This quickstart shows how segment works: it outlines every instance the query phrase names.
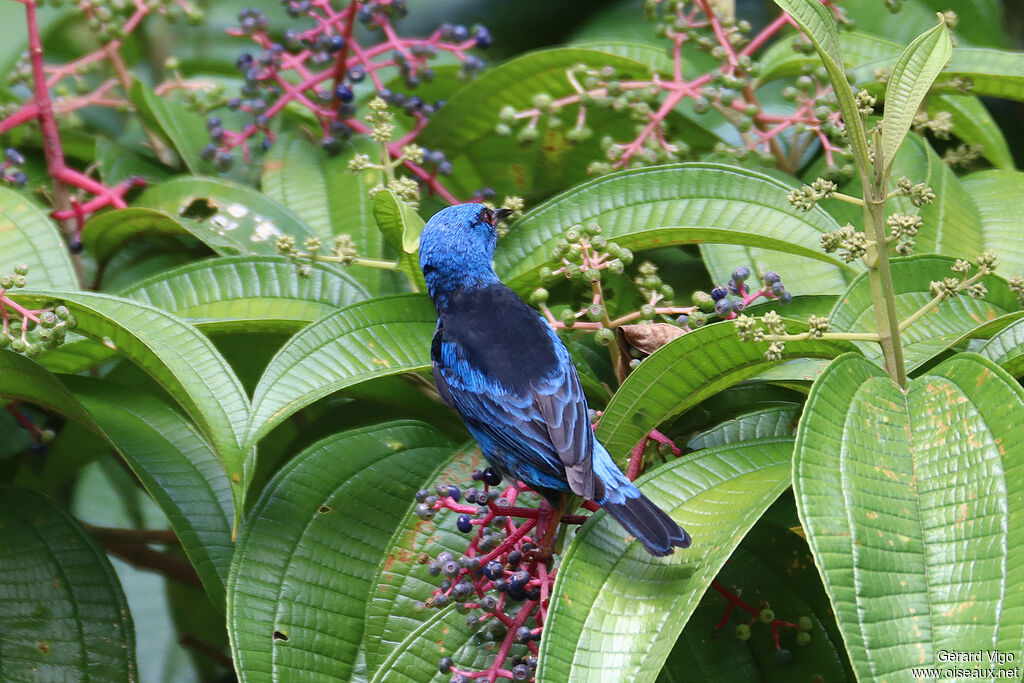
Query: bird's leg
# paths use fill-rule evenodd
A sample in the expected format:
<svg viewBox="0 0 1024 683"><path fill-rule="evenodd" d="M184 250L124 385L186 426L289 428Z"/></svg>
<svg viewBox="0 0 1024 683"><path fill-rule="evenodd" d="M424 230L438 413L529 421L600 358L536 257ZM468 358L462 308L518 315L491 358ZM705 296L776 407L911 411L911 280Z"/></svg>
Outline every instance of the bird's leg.
<svg viewBox="0 0 1024 683"><path fill-rule="evenodd" d="M538 522L537 527L540 531L541 535L538 541L539 548L535 551L533 559L541 560L551 557L554 544L558 534L560 522L564 514L568 498L567 493L560 493L556 503L551 503L547 500L543 501L538 510Z"/></svg>

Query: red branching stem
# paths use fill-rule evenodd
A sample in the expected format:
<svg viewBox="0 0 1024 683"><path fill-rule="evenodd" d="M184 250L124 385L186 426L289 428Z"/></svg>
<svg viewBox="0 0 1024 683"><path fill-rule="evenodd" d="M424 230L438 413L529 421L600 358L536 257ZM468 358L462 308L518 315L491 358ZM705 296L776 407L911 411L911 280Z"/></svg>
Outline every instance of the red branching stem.
<svg viewBox="0 0 1024 683"><path fill-rule="evenodd" d="M646 446L649 440L646 436L632 449L626 473L627 478L631 481L635 480L641 472Z"/></svg>

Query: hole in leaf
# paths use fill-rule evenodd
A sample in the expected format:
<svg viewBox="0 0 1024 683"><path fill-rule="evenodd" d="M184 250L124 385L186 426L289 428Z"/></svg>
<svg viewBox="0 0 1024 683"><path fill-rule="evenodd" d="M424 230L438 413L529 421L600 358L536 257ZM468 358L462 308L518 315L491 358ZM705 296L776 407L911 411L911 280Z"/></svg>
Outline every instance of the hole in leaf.
<svg viewBox="0 0 1024 683"><path fill-rule="evenodd" d="M272 637L274 641L279 641L288 642L290 638L285 634L279 631L275 630Z"/></svg>
<svg viewBox="0 0 1024 683"><path fill-rule="evenodd" d="M318 512L321 514L325 514L329 513L333 511L333 508L330 507L326 505L322 505L318 508Z"/></svg>
<svg viewBox="0 0 1024 683"><path fill-rule="evenodd" d="M217 205L208 198L194 198L179 212L182 217L201 222L215 215L220 211Z"/></svg>

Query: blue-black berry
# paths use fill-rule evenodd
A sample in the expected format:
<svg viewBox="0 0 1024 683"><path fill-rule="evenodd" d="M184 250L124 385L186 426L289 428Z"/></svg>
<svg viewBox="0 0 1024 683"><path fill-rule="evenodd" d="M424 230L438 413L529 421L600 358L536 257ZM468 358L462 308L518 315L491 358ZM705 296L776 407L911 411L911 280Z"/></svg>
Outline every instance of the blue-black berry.
<svg viewBox="0 0 1024 683"><path fill-rule="evenodd" d="M454 666L454 662L452 658L448 657L444 657L439 661L438 665L438 669L441 674L446 674L450 672Z"/></svg>
<svg viewBox="0 0 1024 683"><path fill-rule="evenodd" d="M726 297L729 293L726 287L719 285L712 289L710 293L713 300L718 301Z"/></svg>
<svg viewBox="0 0 1024 683"><path fill-rule="evenodd" d="M491 486L498 486L502 481L502 476L493 468L489 467L484 470L482 477L483 482Z"/></svg>
<svg viewBox="0 0 1024 683"><path fill-rule="evenodd" d="M749 278L750 274L750 269L744 266L740 266L735 269L732 274L732 279L737 282L742 282Z"/></svg>
<svg viewBox="0 0 1024 683"><path fill-rule="evenodd" d="M457 522L457 528L460 532L464 533L468 533L472 530L472 526L471 521L469 515L462 514L458 517Z"/></svg>
<svg viewBox="0 0 1024 683"><path fill-rule="evenodd" d="M768 271L764 276L764 282L768 285L772 285L781 281L781 276L777 273L773 271Z"/></svg>

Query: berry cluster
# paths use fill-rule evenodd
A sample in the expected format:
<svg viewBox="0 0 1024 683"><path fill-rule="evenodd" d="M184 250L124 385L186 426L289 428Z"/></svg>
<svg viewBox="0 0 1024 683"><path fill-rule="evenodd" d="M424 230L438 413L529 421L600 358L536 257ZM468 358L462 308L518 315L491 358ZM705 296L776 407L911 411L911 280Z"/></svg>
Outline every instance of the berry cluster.
<svg viewBox="0 0 1024 683"><path fill-rule="evenodd" d="M602 280L606 271L620 275L633 260L633 252L602 236L602 228L598 224L572 225L556 244L552 253L552 265L541 268L540 277L542 285L548 285L563 279L580 283L591 290L590 302L578 309L565 308L557 318L547 304L550 294L546 287L542 286L533 291L530 297L554 329L575 329L593 333L600 345L617 346L615 329L629 330L628 338L637 336L630 323L638 322L642 325L653 325L658 320L674 324L675 333L658 335L658 345L708 323L711 315L724 320L736 318L750 304L760 298L779 301L783 305L792 301L792 294L786 290L778 273L768 271L762 275L759 288L750 286L751 270L746 267L736 267L728 284L714 287L711 292L697 291L692 294L690 306L673 306L674 290L660 278L656 265L648 261L640 263L633 281L645 301L639 309L612 319L608 314ZM629 343L627 364L633 369L655 349Z"/></svg>
<svg viewBox="0 0 1024 683"><path fill-rule="evenodd" d="M572 122L564 137L572 143L590 138L589 110L612 110L635 121L635 138L623 142L606 136L600 143L604 158L593 162L588 170L595 175L614 170L687 159L691 150L674 129L670 114L687 101L698 115L714 110L733 126L743 143L734 146L718 142L714 151L741 159L756 155L760 162L795 172L805 151L820 144L828 165L824 174L833 179L851 177L854 170L834 96L823 68L807 67L781 95L792 104L792 111L784 114L765 112L755 93L755 81L762 67L754 58L755 52L792 20L785 13L754 36L749 23L724 16L707 0L693 2L648 0L644 6L647 17L657 22L656 33L671 43L673 65L672 74L655 74L649 78L631 78L608 64L596 69L580 63L567 71L567 81L573 93L556 99L546 92L536 94L529 109L502 108L495 131L499 135L514 136L524 145L538 140L540 123L554 129L565 129ZM692 45L719 61L719 66L690 80L684 76L683 45ZM813 53L813 45L801 36L794 41L794 50ZM830 2L826 4L839 21L847 21L842 11ZM789 151L778 140L783 133L794 136Z"/></svg>
<svg viewBox="0 0 1024 683"><path fill-rule="evenodd" d="M793 652L781 646L780 629L785 627L797 631L795 642L802 647L809 645L812 639L811 632L814 628L814 621L808 616L801 616L796 623L781 620L777 618L774 610L765 602L758 609L744 601L734 592L725 587L718 581L712 581L712 587L727 600L726 612L714 628L713 639L718 640L721 629L725 627L736 608L747 612L751 615L748 621L741 621L736 626L734 632L736 638L742 641L748 641L752 635L752 627L759 623L770 627L772 634L777 660L780 664L790 664L793 660Z"/></svg>
<svg viewBox="0 0 1024 683"><path fill-rule="evenodd" d="M556 572L551 566L551 557L541 557L541 549L557 525L549 505L543 501L539 507L517 507L520 496L530 490L521 483L497 491L502 479L494 469L473 472L473 480L482 484L463 491L448 482L438 485L435 492L420 490L416 495L416 514L422 519L431 521L439 511L447 510L456 514L456 529L472 536L465 553L457 557L445 550L433 558L425 553L419 559L430 575L441 579L431 598L422 604L422 608L444 608L453 603L481 646L498 643L495 660L486 671L468 671L457 668L450 657L442 657L437 665L441 674L451 674L450 683L464 683L483 676L492 681L500 678L523 681L532 679L536 664L537 646L545 621L551 589ZM580 524L586 517L564 516L560 522Z"/></svg>
<svg viewBox="0 0 1024 683"><path fill-rule="evenodd" d="M25 162L24 156L17 150L11 147L4 149L3 160L0 164L0 177L4 181L16 187L23 187L27 182L27 174L20 168Z"/></svg>
<svg viewBox="0 0 1024 683"><path fill-rule="evenodd" d="M75 316L64 306L34 310L25 308L6 295L10 288L23 288L27 282L28 265L19 263L14 269L13 273L0 276L0 349L8 348L17 353L23 353L29 357L37 357L43 349L53 349L65 341L67 331L75 329L76 323Z"/></svg>
<svg viewBox="0 0 1024 683"><path fill-rule="evenodd" d="M229 34L249 37L261 50L242 53L235 64L245 79L239 95L225 102L229 109L246 113L252 118L240 131L227 130L220 117L212 116L206 124L211 137L202 154L223 171L231 166L235 149L241 149L244 160L249 161L251 143L257 139L264 150L274 141L273 119L290 104L297 104L314 116L320 129L320 144L329 154L340 151L342 142L354 133L371 133L371 129L357 117L357 106L362 95L375 93L379 100L395 106L412 119L408 132L387 147L393 159L401 157L403 148L412 142L431 116L444 104L387 87L386 78L396 71L404 89L413 90L436 77L429 63L442 52L452 53L461 63L459 76L466 79L484 69L484 61L466 51L490 46L494 40L486 27L443 24L427 38L407 38L398 36L392 23L407 15L406 0L349 1L347 8L337 12L328 0L283 0L284 9L291 18L311 21L311 25L284 30L280 43L274 39L270 20L262 10L251 8L238 12L238 27L230 30ZM407 157L401 162L422 182L449 201L456 202L435 177L451 172L451 166L441 153L430 151L418 162ZM379 36L379 43L364 46L353 32L358 22Z"/></svg>

